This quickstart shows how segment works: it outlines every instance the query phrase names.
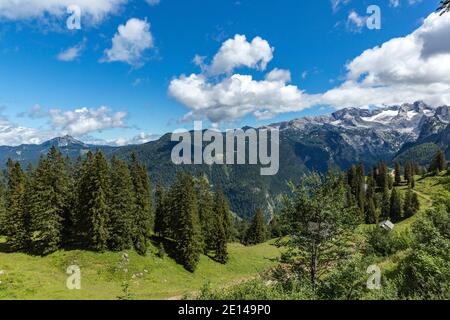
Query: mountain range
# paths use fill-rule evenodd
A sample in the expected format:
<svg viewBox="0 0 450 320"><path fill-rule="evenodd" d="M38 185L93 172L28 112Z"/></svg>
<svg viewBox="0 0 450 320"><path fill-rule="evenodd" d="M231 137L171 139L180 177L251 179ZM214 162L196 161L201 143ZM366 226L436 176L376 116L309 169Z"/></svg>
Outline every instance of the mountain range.
<svg viewBox="0 0 450 320"><path fill-rule="evenodd" d="M174 165L171 161L171 152L176 143L171 141L171 134L166 134L157 140L144 144L119 147L88 145L69 136L55 138L40 145L0 146L0 162L5 164L8 158L19 161L24 164L30 162L35 164L54 145L66 156L74 158L99 149L109 157L116 156L126 160L133 151L146 164L153 182L159 181L167 185L173 181L177 171L188 170L195 174L202 174L207 176L212 184L219 185L223 188L235 213L244 218L249 218L257 207L267 208L268 215L278 203L277 198L280 193L287 190L287 180L298 181L304 173L313 170L322 172L333 166L346 169L354 163L363 162L367 166L371 166L380 160L385 160L390 166L393 160L405 161L409 159L426 166L438 149L443 149L450 156L450 106L432 107L422 102L372 109L351 108L339 110L329 115L309 117L273 124L267 127L280 129L280 170L276 176L260 176L259 166L243 165Z"/></svg>

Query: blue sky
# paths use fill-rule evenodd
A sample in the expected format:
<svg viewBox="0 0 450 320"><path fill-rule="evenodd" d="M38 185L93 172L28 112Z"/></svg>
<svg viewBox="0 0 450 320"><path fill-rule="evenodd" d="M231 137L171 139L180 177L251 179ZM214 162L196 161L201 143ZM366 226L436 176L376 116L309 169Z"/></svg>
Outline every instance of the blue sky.
<svg viewBox="0 0 450 320"><path fill-rule="evenodd" d="M309 1L287 0L159 0L100 0L94 5L85 0L38 1L30 0L27 7L0 1L0 144L37 143L55 135L70 134L90 142L118 144L143 142L180 127L191 128L195 119L205 119L207 123L224 129L246 125L261 125L308 115L325 113L341 107L399 103L406 99L420 99L433 104L448 103L448 82L425 77L431 69L426 69L421 79L411 79L410 73L415 72L417 65L433 68L434 60L446 62L450 48L437 48L433 36L441 33L449 18L432 15L439 1L385 0L325 0ZM381 30L368 30L366 22L368 5L378 5L381 10ZM66 22L70 15L65 11L73 3L81 9L81 30L68 30ZM393 47L413 49L418 45L420 57L411 58L408 53ZM364 50L391 43L393 48L381 48L365 55ZM424 57L425 47L429 42L430 57ZM390 71L406 61L401 70ZM399 38L404 41L397 45L392 39ZM412 87L420 83L420 88Z"/></svg>

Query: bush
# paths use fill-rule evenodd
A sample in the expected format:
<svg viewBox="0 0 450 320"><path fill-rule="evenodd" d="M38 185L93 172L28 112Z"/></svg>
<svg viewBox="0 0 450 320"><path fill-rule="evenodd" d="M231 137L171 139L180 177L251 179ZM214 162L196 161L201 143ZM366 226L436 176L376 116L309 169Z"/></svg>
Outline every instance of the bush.
<svg viewBox="0 0 450 320"><path fill-rule="evenodd" d="M386 231L377 226L375 226L368 231L366 235L368 247L366 249L368 254L374 254L378 256L389 256L399 251L405 250L409 248L413 240L411 233L409 231L405 231L400 233L391 231Z"/></svg>

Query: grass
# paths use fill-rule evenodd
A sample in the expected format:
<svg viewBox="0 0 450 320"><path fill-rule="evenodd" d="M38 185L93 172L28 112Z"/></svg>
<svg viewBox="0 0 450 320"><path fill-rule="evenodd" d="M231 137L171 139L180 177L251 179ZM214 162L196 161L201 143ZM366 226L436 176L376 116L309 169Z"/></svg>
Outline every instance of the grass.
<svg viewBox="0 0 450 320"><path fill-rule="evenodd" d="M58 299L80 300L89 299L115 299L122 294L122 285L125 273L117 269L123 253L98 253L83 251L59 251L46 257L35 257L19 253L0 253L0 268L4 273L0 275L0 299L43 299L47 300ZM274 259L278 257L280 253L278 249L269 242L251 247L245 247L239 244L229 244L230 261L225 265L218 264L207 257L202 255L198 268L195 273L189 273L168 257L160 258L156 256L156 247L151 247L150 252L146 257L142 257L133 252L129 252L128 277L135 273L143 275L130 280L130 292L135 299L161 299L178 298L199 290L206 282L210 282L213 288L218 288L254 277L259 273L268 269L276 263ZM66 285L67 276L66 271L67 267L74 264L81 268L81 290L67 290Z"/></svg>

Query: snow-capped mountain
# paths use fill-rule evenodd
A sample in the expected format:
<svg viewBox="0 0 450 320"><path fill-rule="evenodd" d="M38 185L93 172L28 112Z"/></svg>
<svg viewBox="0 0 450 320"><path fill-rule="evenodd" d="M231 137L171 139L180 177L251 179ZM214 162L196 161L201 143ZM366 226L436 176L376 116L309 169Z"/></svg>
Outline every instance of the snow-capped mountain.
<svg viewBox="0 0 450 320"><path fill-rule="evenodd" d="M342 164L347 163L349 151L353 161L373 162L377 159L392 159L401 149L405 144L413 143L419 140L423 140L445 129L450 123L450 106L443 106L434 108L422 102L392 106L370 110L357 108L343 109L326 116L308 117L271 125L271 127L279 127L284 134L301 143L317 140L313 143L322 145L329 154L332 161ZM322 138L333 134L334 140L328 142ZM342 153L343 148L347 154Z"/></svg>

